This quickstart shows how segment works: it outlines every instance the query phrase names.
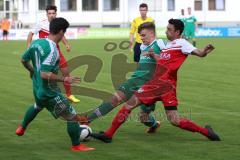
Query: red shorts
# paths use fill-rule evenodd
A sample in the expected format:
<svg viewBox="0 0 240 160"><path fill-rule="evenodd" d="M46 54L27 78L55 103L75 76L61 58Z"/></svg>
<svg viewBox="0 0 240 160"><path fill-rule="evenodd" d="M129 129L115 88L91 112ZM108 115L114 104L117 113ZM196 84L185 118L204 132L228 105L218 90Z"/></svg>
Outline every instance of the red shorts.
<svg viewBox="0 0 240 160"><path fill-rule="evenodd" d="M162 101L163 104L165 108L168 107L172 106L176 106L178 105L178 101L176 95L176 82L173 81L173 82L170 81L157 78L149 81L145 84L137 91L134 93L143 104L150 105L156 102L157 101Z"/></svg>
<svg viewBox="0 0 240 160"><path fill-rule="evenodd" d="M68 66L67 63L67 62L64 56L60 50L59 44L58 46L57 44L57 48L59 52L60 58L60 62L59 67L62 68L66 68Z"/></svg>

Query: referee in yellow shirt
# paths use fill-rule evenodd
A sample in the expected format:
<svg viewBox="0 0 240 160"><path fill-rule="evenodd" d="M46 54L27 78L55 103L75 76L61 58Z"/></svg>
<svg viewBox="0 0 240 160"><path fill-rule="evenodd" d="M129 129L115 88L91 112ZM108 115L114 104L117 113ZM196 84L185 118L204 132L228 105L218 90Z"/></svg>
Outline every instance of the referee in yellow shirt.
<svg viewBox="0 0 240 160"><path fill-rule="evenodd" d="M154 21L151 17L147 17L148 7L148 5L144 3L141 3L139 7L140 14L141 16L134 19L132 23L131 22L130 38L129 43L130 41L130 46L131 50L133 48L134 34L136 33L135 43L134 48L134 62L136 62L138 63L140 59L140 56L141 52L140 47L142 43L142 41L140 35L138 33L138 28L142 23L149 22L154 22Z"/></svg>

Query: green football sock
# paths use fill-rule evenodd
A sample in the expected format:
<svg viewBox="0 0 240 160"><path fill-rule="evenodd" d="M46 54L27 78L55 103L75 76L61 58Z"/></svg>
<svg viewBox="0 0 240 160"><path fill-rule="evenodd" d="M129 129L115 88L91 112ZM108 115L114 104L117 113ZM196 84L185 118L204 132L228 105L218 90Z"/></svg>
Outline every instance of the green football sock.
<svg viewBox="0 0 240 160"><path fill-rule="evenodd" d="M25 130L29 124L36 116L41 110L42 109L38 109L34 108L34 105L33 105L31 106L30 106L25 114L24 118L22 122L22 126Z"/></svg>
<svg viewBox="0 0 240 160"><path fill-rule="evenodd" d="M87 116L90 122L91 121L92 121L97 118L101 117L105 115L111 111L112 111L114 107L111 103L107 102L109 103L103 103L99 106L91 113Z"/></svg>
<svg viewBox="0 0 240 160"><path fill-rule="evenodd" d="M153 117L150 113L149 118L147 121L143 122L144 125L150 127L157 127L157 122L154 117Z"/></svg>
<svg viewBox="0 0 240 160"><path fill-rule="evenodd" d="M73 145L75 146L80 144L80 130L78 122L74 122L68 121L67 124L67 131L71 139L72 143L72 145Z"/></svg>

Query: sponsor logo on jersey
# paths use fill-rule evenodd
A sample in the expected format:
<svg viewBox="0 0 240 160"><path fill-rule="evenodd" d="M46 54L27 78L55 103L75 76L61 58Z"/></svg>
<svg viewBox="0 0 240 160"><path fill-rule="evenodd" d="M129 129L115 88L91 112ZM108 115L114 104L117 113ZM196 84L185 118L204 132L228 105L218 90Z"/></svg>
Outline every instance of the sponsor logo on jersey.
<svg viewBox="0 0 240 160"><path fill-rule="evenodd" d="M153 59L151 57L143 55L142 54L140 58L141 60L146 59Z"/></svg>
<svg viewBox="0 0 240 160"><path fill-rule="evenodd" d="M160 58L165 60L169 60L171 58L171 54L166 52L162 52L160 55Z"/></svg>

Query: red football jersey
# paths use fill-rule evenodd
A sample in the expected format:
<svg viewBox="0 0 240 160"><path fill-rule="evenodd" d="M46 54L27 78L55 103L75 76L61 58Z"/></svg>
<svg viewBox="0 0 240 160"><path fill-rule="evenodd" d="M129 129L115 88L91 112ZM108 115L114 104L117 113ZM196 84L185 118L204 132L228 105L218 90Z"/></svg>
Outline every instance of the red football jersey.
<svg viewBox="0 0 240 160"><path fill-rule="evenodd" d="M37 24L35 26L32 30L31 32L35 34L39 34L39 38L47 38L49 35L49 24L50 24L48 20L46 20L48 19L44 20Z"/></svg>
<svg viewBox="0 0 240 160"><path fill-rule="evenodd" d="M161 65L158 66L158 64L156 70L157 73L158 67L162 67L160 66L163 65L168 69L167 79L175 81L177 80L177 72L180 67L183 63L189 54L191 54L192 51L196 49L195 47L186 40L184 39L175 39L177 40L167 42L166 47L167 48L163 49L159 56L156 63Z"/></svg>

